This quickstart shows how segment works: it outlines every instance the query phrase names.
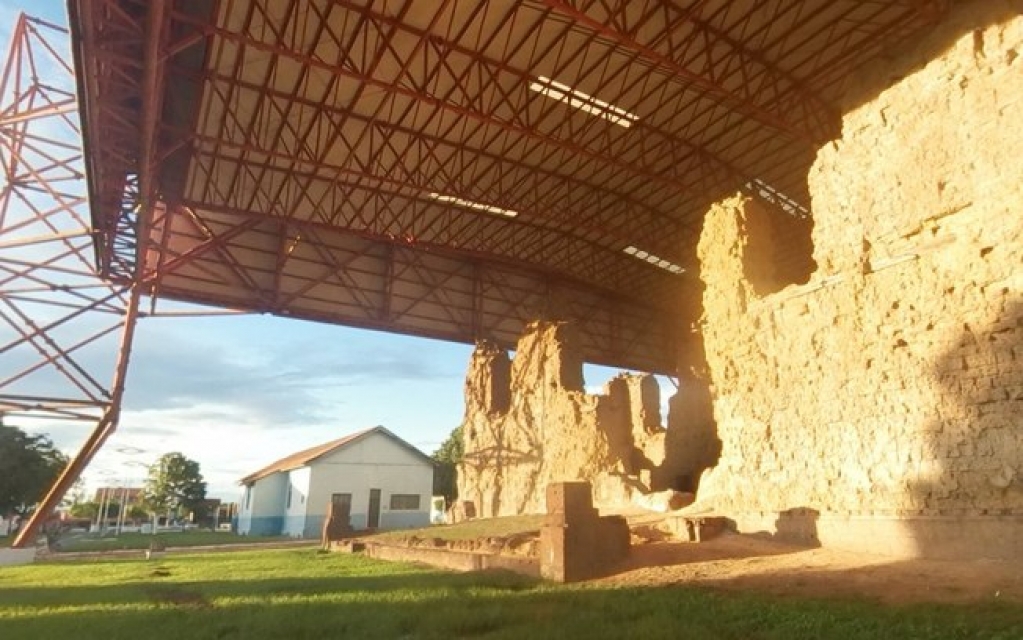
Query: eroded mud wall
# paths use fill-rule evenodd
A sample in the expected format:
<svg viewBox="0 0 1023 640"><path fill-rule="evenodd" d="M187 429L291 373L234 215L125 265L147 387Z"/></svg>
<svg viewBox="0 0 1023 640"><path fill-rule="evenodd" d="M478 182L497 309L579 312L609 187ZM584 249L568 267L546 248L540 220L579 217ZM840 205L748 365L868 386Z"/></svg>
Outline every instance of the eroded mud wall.
<svg viewBox="0 0 1023 640"><path fill-rule="evenodd" d="M781 288L750 280L749 273L771 274L770 255L750 249L771 234L770 214L742 197L724 201L709 212L699 248L705 290L703 328L723 457L703 479L698 499L754 529L769 525L779 512L804 507L820 512L821 541L901 555L1005 554L1018 547L1023 505L1023 152L1023 59L1023 21L1013 2L967 3L927 42L859 79L852 92L865 98L845 114L841 139L822 149L809 177L815 223L812 236L817 269L809 283ZM979 6L999 16L975 25Z"/></svg>
<svg viewBox="0 0 1023 640"><path fill-rule="evenodd" d="M620 375L608 382L602 394L588 394L584 392L581 359L570 324L533 323L519 341L513 360L500 348L482 341L473 352L465 384L466 410L463 428L465 454L458 478L460 500L472 500L479 515L494 516L544 512L545 487L551 482L585 480L594 485L594 503L600 506L629 504L635 494L647 494L659 481L679 474L666 466L665 432L660 414L659 387L651 375Z"/></svg>

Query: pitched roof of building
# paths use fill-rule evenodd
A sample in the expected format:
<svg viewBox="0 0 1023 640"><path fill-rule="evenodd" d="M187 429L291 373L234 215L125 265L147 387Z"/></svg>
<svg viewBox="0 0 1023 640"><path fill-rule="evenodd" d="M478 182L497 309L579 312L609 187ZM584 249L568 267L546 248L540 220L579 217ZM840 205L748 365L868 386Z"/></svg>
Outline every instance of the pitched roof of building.
<svg viewBox="0 0 1023 640"><path fill-rule="evenodd" d="M432 465L434 461L412 445L397 436L382 426L377 426L372 428L364 430L306 449L302 450L280 459L261 469L242 478L239 483L243 485L249 485L263 478L278 472L288 471L305 466L318 459L341 449L373 433L379 433L388 437Z"/></svg>

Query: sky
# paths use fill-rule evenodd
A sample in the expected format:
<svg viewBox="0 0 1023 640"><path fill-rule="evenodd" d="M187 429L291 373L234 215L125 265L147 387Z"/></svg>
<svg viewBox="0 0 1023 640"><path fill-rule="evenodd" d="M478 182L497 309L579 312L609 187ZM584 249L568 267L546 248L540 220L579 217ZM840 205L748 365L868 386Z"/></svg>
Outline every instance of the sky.
<svg viewBox="0 0 1023 640"><path fill-rule="evenodd" d="M139 321L119 429L92 465L90 482L106 469L116 470L130 460L150 461L162 453L176 450L200 462L212 496L235 499L238 479L287 454L375 425L383 425L428 454L462 421L462 381L471 346L266 316L241 315L205 318L152 318Z"/></svg>
<svg viewBox="0 0 1023 640"><path fill-rule="evenodd" d="M138 321L119 427L83 475L90 496L97 486L125 484L139 487L149 466L162 454L178 451L199 462L211 497L235 501L240 493L238 479L293 452L380 424L426 453L432 453L462 420L464 375L472 346L253 314L236 314L197 318L155 317ZM40 0L31 3L0 0L0 50L6 54L10 33L20 10L56 24L67 24L62 0ZM8 423L49 437L68 455L75 453L90 431L92 424L9 419ZM584 372L591 393L617 372L587 365Z"/></svg>

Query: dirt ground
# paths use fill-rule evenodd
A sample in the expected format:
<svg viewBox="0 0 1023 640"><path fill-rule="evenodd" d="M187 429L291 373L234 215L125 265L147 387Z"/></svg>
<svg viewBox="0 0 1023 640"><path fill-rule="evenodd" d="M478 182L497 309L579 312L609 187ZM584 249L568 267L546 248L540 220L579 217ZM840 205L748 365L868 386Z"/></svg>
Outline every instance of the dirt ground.
<svg viewBox="0 0 1023 640"><path fill-rule="evenodd" d="M611 575L590 582L607 586L650 586L691 585L732 590L745 590L802 597L870 599L892 604L925 602L950 603L1006 601L1023 605L1023 552L1016 562L909 560L823 548L798 547L766 535L742 535L727 531L701 543L678 542L665 527L665 515L640 511L617 513L627 518L633 535L629 558L611 569ZM388 541L411 547L447 547L454 550L534 557L539 553L537 521L527 520L491 519L444 527L388 534Z"/></svg>
<svg viewBox="0 0 1023 640"><path fill-rule="evenodd" d="M842 598L849 597L873 599L894 604L928 602L956 603L1001 600L1023 604L1023 557L1016 562L905 560L819 548L802 548L759 537L725 533L718 537L701 543L658 541L634 544L630 556L611 576L595 580L596 584L628 586L696 585L733 590L750 590L803 597Z"/></svg>

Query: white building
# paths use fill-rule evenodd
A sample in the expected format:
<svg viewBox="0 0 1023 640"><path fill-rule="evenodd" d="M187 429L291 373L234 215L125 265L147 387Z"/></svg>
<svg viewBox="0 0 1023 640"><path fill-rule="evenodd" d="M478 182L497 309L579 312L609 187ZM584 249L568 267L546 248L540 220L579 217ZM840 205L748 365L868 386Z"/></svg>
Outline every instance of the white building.
<svg viewBox="0 0 1023 640"><path fill-rule="evenodd" d="M245 489L238 510L238 532L243 535L289 535L297 537L320 537L329 502L350 504L352 527L356 529L395 529L428 526L434 467L433 460L383 427L377 426L288 456L240 480Z"/></svg>

